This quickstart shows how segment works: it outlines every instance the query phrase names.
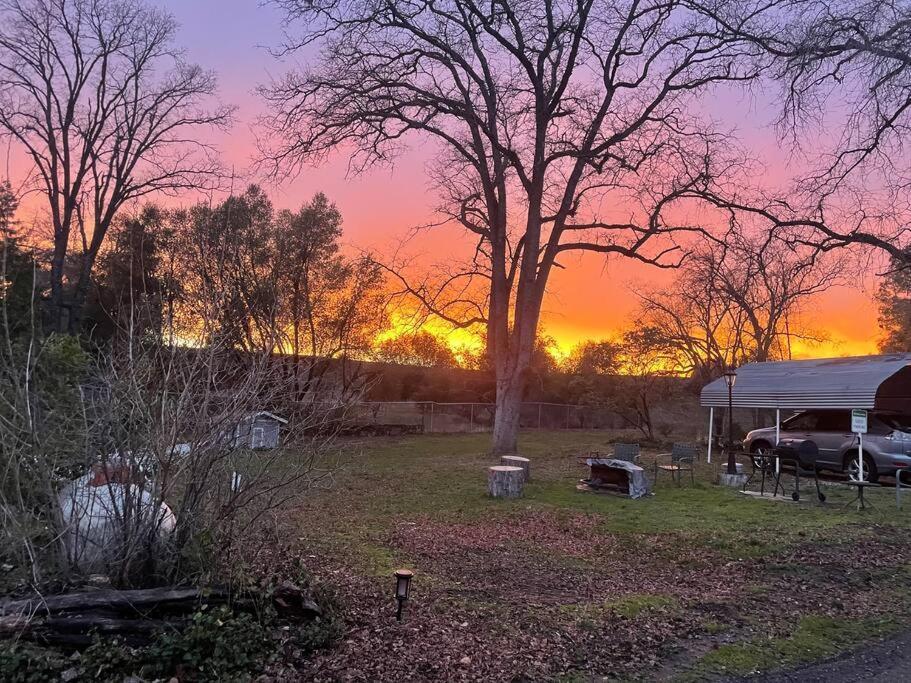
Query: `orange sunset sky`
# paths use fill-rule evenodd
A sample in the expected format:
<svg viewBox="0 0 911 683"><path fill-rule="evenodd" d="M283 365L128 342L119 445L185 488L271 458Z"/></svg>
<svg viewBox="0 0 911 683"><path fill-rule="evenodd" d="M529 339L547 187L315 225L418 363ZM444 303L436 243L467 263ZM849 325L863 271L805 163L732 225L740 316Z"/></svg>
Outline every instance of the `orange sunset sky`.
<svg viewBox="0 0 911 683"><path fill-rule="evenodd" d="M260 6L259 0L169 0L160 3L175 15L181 26L179 41L190 59L218 72L222 100L237 106L237 122L231 132L215 141L238 174L237 189L253 178L244 176L255 151L255 119L263 109L254 88L293 65L276 60L267 50L281 40L282 19L276 8ZM268 189L277 207L295 207L318 191L323 191L338 205L344 217L345 240L350 249L367 249L387 254L412 227L432 220L434 200L427 188L425 165L431 151L420 147L403 152L392 168L382 168L358 177L347 177L346 160L341 156ZM563 263L568 267L554 273L545 305L544 326L563 352L582 339L609 337L628 324L636 306L635 289L643 284L668 281L675 273L620 259L606 262L602 256L590 255ZM833 289L807 307L803 322L826 333L831 340L813 348L796 348L799 355L854 355L874 352L878 335L876 308L871 299L877 281L872 275L858 287ZM763 107L765 93L729 93L708 104L708 114L737 131L739 138L765 162L772 184L785 182L789 160L770 125L775 113ZM461 234L455 227L443 227L422 238L418 245L429 265L464 247Z"/></svg>

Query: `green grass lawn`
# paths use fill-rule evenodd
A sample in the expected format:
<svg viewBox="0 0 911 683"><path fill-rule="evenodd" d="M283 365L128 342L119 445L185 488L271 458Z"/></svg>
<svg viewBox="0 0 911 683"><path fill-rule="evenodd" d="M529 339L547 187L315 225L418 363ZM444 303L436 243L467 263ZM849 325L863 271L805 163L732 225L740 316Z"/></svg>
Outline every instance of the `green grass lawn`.
<svg viewBox="0 0 911 683"><path fill-rule="evenodd" d="M791 665L832 654L860 637L875 637L903 625L907 601L895 599L895 574L906 576L911 558L911 543L904 540L911 512L896 512L892 488L872 491L874 510L861 512L846 506L850 492L827 486L828 503L820 507L808 493L802 503L760 501L713 485L717 464L699 463L695 486L660 480L653 496L640 500L576 491L577 480L586 474L578 456L589 450L609 450L611 435L604 432L528 432L521 439L520 452L532 460L532 478L521 500L493 500L486 496L486 467L492 464L488 434L440 435L354 440L344 443L330 489L311 491L287 519L289 531L313 557L314 570L328 582L341 581L350 596L351 637L316 661L311 676L355 665L366 681L394 677L415 680L588 680L592 675L618 679L703 679ZM390 573L398 565L415 569L414 596L402 626L388 620ZM403 651L390 671L389 648ZM643 453L643 465L650 469L655 452Z"/></svg>

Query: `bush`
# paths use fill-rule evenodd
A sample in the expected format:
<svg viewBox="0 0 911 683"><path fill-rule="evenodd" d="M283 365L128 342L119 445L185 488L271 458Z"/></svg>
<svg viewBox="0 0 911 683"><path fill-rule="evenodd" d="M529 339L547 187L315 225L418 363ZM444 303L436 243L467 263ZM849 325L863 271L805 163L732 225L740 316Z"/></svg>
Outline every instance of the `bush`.
<svg viewBox="0 0 911 683"><path fill-rule="evenodd" d="M50 683L60 680L61 674L66 667L66 660L56 652L22 644L17 642L2 642L0 646L0 681L7 683Z"/></svg>
<svg viewBox="0 0 911 683"><path fill-rule="evenodd" d="M125 675L137 669L137 663L140 659L140 653L133 649L127 647L118 639L103 640L97 637L92 645L83 652L81 659L83 671L86 678L93 681L121 681Z"/></svg>
<svg viewBox="0 0 911 683"><path fill-rule="evenodd" d="M176 674L183 680L236 680L261 664L270 648L270 640L265 628L250 614L235 614L226 606L209 609L205 607L194 614L190 623L182 632L173 631L162 633L154 644L145 650L144 658L148 664L141 669L144 676L163 677Z"/></svg>
<svg viewBox="0 0 911 683"><path fill-rule="evenodd" d="M129 648L119 639L97 639L82 655L82 672L87 681L121 681L127 675L138 675L144 678L169 678L177 675L182 680L202 681L243 680L260 666L270 648L270 641L266 629L254 616L244 613L236 614L227 606L208 608L204 606L192 616L189 624L182 630L174 629L160 632L153 643L145 647Z"/></svg>
<svg viewBox="0 0 911 683"><path fill-rule="evenodd" d="M0 681L14 683L47 683L60 680L61 673L69 668L78 672L80 681L118 682L131 675L149 679L168 679L175 675L182 681L243 681L262 668L270 653L285 648L293 652L293 659L307 658L320 649L328 647L343 634L343 626L337 596L324 586L318 586L312 589L313 597L321 607L322 616L304 624L295 623L289 628L274 628L281 624L271 607L256 615L244 612L236 613L229 606L203 607L194 613L184 629L172 628L158 633L152 643L143 647L128 647L121 639L96 636L92 644L82 652L80 660L72 662L53 649L18 643L0 643ZM281 642L271 638L272 631L285 635Z"/></svg>
<svg viewBox="0 0 911 683"><path fill-rule="evenodd" d="M293 637L293 643L303 656L310 656L315 652L329 647L344 634L344 624L341 614L340 602L336 594L327 587L321 584L310 585L313 598L322 609L322 615L295 631Z"/></svg>

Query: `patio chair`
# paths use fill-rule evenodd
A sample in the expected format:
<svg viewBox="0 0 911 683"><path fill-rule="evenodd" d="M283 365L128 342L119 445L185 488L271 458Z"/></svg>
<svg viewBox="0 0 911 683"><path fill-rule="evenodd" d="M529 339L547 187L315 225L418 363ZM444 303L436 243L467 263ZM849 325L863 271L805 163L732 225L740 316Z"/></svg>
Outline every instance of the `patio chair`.
<svg viewBox="0 0 911 683"><path fill-rule="evenodd" d="M615 443L611 458L628 462L636 463L640 458L640 447L638 443Z"/></svg>
<svg viewBox="0 0 911 683"><path fill-rule="evenodd" d="M697 456L697 448L695 444L685 443L674 443L671 452L660 454L656 457L654 475L655 484L660 471L665 471L670 473L673 482L675 480L679 487L684 472L689 472L691 477L691 483L695 485L694 472L694 463ZM669 458L669 464L661 464L662 458Z"/></svg>

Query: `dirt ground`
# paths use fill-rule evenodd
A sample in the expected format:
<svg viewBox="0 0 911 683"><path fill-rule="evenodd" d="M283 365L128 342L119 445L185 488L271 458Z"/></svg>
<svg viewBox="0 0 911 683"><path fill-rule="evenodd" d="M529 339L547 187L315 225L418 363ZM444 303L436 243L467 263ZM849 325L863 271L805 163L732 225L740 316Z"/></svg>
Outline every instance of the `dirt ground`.
<svg viewBox="0 0 911 683"><path fill-rule="evenodd" d="M280 661L268 673L275 678L333 681L448 681L727 680L792 670L904 630L911 589L904 590L911 566L910 512L896 513L891 490L874 491L876 510L861 512L845 505L851 493L830 486L824 507L811 500L792 505L758 500L712 485L716 465L699 464L696 486L660 482L654 495L640 501L577 491L574 483L586 472L577 459L587 450L609 450L610 435L600 432L544 432L525 435L521 451L532 459L532 479L522 500L490 500L485 494L485 467L490 465L485 435L421 436L347 444L330 489L316 493L282 519L278 536L303 555L315 577L338 590L348 630L338 644L308 661ZM397 566L416 571L403 622L395 622L391 574ZM768 681L812 680L783 674ZM656 452L646 452L642 463L650 468ZM857 671L870 662L858 654ZM886 652L878 659L889 673Z"/></svg>

